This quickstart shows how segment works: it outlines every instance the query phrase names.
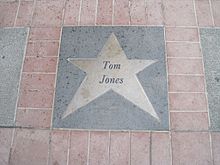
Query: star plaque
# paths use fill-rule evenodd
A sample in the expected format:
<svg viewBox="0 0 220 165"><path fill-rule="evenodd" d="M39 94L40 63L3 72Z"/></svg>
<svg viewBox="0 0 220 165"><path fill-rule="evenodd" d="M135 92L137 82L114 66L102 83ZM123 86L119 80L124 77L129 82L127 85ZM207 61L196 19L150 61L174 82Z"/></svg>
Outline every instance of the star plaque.
<svg viewBox="0 0 220 165"><path fill-rule="evenodd" d="M88 129L127 129L136 130L134 129L144 130L148 129L163 130L168 128L167 98L166 73L164 49L163 28L155 27L156 28L138 27L76 27L72 28L68 27L63 29L57 80L53 125L54 127L65 128Z"/></svg>

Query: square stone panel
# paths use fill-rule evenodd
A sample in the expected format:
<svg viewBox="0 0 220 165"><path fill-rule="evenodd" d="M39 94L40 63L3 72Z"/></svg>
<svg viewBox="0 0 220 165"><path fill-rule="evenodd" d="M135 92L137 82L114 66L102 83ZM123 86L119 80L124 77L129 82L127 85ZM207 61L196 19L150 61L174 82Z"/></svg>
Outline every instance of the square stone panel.
<svg viewBox="0 0 220 165"><path fill-rule="evenodd" d="M220 29L214 28L203 28L200 30L201 36L201 40L203 56L204 56L205 71L207 88L208 95L209 109L209 113L211 125L211 129L216 131L220 131Z"/></svg>
<svg viewBox="0 0 220 165"><path fill-rule="evenodd" d="M22 66L24 53L25 49L27 34L28 29L26 28L1 28L0 31L0 71L1 69L0 76L0 126L13 126L14 124L14 117L17 106L18 89L19 85L21 68Z"/></svg>
<svg viewBox="0 0 220 165"><path fill-rule="evenodd" d="M53 128L91 129L131 130L168 130L169 124L167 90L167 78L165 57L164 31L163 27L125 27L101 27L87 26L79 27L64 27L62 33L62 37L59 58L59 62L56 86L55 101L53 116Z"/></svg>

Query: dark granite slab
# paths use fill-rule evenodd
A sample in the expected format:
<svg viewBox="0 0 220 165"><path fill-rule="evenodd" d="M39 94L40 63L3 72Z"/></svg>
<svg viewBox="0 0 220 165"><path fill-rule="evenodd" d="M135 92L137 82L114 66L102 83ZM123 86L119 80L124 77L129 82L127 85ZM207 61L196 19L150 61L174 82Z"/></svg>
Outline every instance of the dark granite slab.
<svg viewBox="0 0 220 165"><path fill-rule="evenodd" d="M26 42L28 28L0 28L0 71L1 69L0 76L0 126L13 126L14 124L14 119L17 103L18 94L18 90L20 78L20 74L22 65Z"/></svg>
<svg viewBox="0 0 220 165"><path fill-rule="evenodd" d="M200 30L201 36L201 42L203 55L204 59L205 69L206 80L208 96L209 109L209 113L211 125L211 129L216 131L220 131L220 29L210 28L203 28Z"/></svg>
<svg viewBox="0 0 220 165"><path fill-rule="evenodd" d="M164 31L163 27L64 27L62 33L62 38L59 59L58 73L57 78L54 109L53 116L53 127L58 128L91 129L131 130L168 130L169 126L168 104L167 91L167 78L165 57ZM113 32L128 59L153 60L157 61L157 62L147 67L136 75L147 96L159 118L159 121L151 115L140 108L113 90L109 90L84 106L78 109L66 117L62 117L66 111L68 106L88 73L80 69L67 60L69 58L96 58ZM131 92L137 95L140 93L136 93L130 87ZM94 83L94 88L96 88L95 81Z"/></svg>

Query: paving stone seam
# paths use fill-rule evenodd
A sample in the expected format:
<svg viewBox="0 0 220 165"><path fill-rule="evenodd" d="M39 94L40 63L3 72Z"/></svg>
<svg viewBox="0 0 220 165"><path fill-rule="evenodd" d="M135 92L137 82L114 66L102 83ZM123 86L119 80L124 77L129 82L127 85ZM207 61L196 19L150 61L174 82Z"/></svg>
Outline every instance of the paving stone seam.
<svg viewBox="0 0 220 165"><path fill-rule="evenodd" d="M196 26L170 26L164 25L166 28L181 28L190 29L194 29L201 28L199 29L204 28L209 28L207 29L214 28L219 29L220 27L218 26L198 26L200 25ZM160 26L160 25L154 25L156 26ZM162 24L161 27L162 26L163 26Z"/></svg>
<svg viewBox="0 0 220 165"><path fill-rule="evenodd" d="M149 23L148 22L147 15L147 0L144 0L145 7L144 5L145 13L145 24Z"/></svg>
<svg viewBox="0 0 220 165"><path fill-rule="evenodd" d="M20 4L21 4L20 0L18 0L18 5L15 18L14 21L14 28L16 25L17 19L19 10L20 8Z"/></svg>
<svg viewBox="0 0 220 165"><path fill-rule="evenodd" d="M205 113L209 112L206 110L189 110L191 109L184 110L180 110L170 109L170 112L173 113Z"/></svg>
<svg viewBox="0 0 220 165"><path fill-rule="evenodd" d="M82 6L83 0L80 0L79 12L77 25L78 25L79 27L81 18Z"/></svg>
<svg viewBox="0 0 220 165"><path fill-rule="evenodd" d="M30 38L29 42L31 43L40 42L59 42L59 40L53 39L39 39L31 40ZM31 28L33 28L32 26Z"/></svg>
<svg viewBox="0 0 220 165"><path fill-rule="evenodd" d="M177 40L168 40L165 42L170 43L186 43L195 44L199 44L199 42L197 41L191 41Z"/></svg>
<svg viewBox="0 0 220 165"><path fill-rule="evenodd" d="M177 130L171 129L166 131L162 131L154 130L156 131L150 130L152 131L146 130L117 130L113 130L105 129L107 130L101 129L97 129L99 130L93 129L60 129L54 128L52 129L48 128L26 127L14 126L16 127L0 127L1 128L8 128L18 130L34 130L38 131L42 130L51 132L58 131L62 131L79 132L102 132L119 133L128 133L129 135L129 131L132 133L161 133L178 132L185 132L192 133L190 132L201 133L211 133L215 132L218 133L219 131L202 130Z"/></svg>
<svg viewBox="0 0 220 165"><path fill-rule="evenodd" d="M209 128L210 126L210 119L209 112L208 101L207 88L205 76L205 71L204 58L202 50L201 39L200 34L200 30L197 17L197 13L195 5L195 0L193 0L193 3L195 15L197 28L198 33L199 43L200 48L202 57L203 70L204 76L203 82L204 82L205 89L206 103L207 103L206 106L208 112L209 124Z"/></svg>
<svg viewBox="0 0 220 165"><path fill-rule="evenodd" d="M170 148L169 146L170 158L170 165L173 165L173 160L172 147L172 137L170 129L168 133L169 133L169 144Z"/></svg>
<svg viewBox="0 0 220 165"><path fill-rule="evenodd" d="M64 24L65 13L67 2L67 0L64 0L63 5L62 15L61 26L60 28L62 28Z"/></svg>
<svg viewBox="0 0 220 165"><path fill-rule="evenodd" d="M50 161L50 152L52 145L51 146L52 142L52 132L50 128L48 129L49 133L48 144L49 142L47 153L47 165L49 165Z"/></svg>
<svg viewBox="0 0 220 165"><path fill-rule="evenodd" d="M133 26L131 23L131 0L128 0L128 5L129 19L129 23L128 21L129 26ZM114 24L114 26L115 26L115 25Z"/></svg>
<svg viewBox="0 0 220 165"><path fill-rule="evenodd" d="M79 129L73 128L75 129L69 128L54 128L51 130L55 130L70 131L80 131L84 132L82 131L101 132L107 132L105 131L109 132L107 131L114 132L126 132L128 133L130 131L133 133L134 132L149 132L147 133L151 132L166 133L170 132L168 131L170 130L163 131L165 130L126 130L120 129L121 130L111 129ZM35 128L38 129L47 129L47 130L50 128ZM24 128L29 129L29 128L32 129L34 128L27 127L21 127ZM21 128L20 126L16 128Z"/></svg>
<svg viewBox="0 0 220 165"><path fill-rule="evenodd" d="M60 41L58 40L44 39L42 40L29 40L29 43L52 43L53 42L57 43Z"/></svg>
<svg viewBox="0 0 220 165"><path fill-rule="evenodd" d="M150 135L150 139L149 150L149 161L150 165L152 165L152 132L150 132L149 135Z"/></svg>
<svg viewBox="0 0 220 165"><path fill-rule="evenodd" d="M209 0L209 4L210 10L212 21L212 25L215 26L215 22L213 12L212 2L213 1Z"/></svg>
<svg viewBox="0 0 220 165"><path fill-rule="evenodd" d="M34 13L36 6L36 1L38 0L34 0L32 11L31 16L30 26L32 27L33 19Z"/></svg>
<svg viewBox="0 0 220 165"><path fill-rule="evenodd" d="M129 161L128 160L129 164L130 165L131 165L131 131L128 132L129 136L129 159L128 157Z"/></svg>
<svg viewBox="0 0 220 165"><path fill-rule="evenodd" d="M204 77L205 92L206 100L206 105L208 116L208 123L210 129L211 126L211 121L210 116L209 105L208 96L207 85L205 76ZM211 156L212 164L214 165L214 159L213 150L212 143L211 132L209 129L209 141ZM203 69L203 70L204 76L205 74L205 66L203 52L201 50L202 57ZM200 33L200 28L198 27L199 38L199 42L200 48L202 50L201 40Z"/></svg>
<svg viewBox="0 0 220 165"><path fill-rule="evenodd" d="M36 108L28 107L29 110L37 110L41 111L42 110L46 110L51 111L53 109L51 108ZM28 109L25 107L17 107L22 110L23 109Z"/></svg>
<svg viewBox="0 0 220 165"><path fill-rule="evenodd" d="M95 14L95 22L94 20L95 23L93 24L97 25L97 21L98 9L99 0L96 0Z"/></svg>
<svg viewBox="0 0 220 165"><path fill-rule="evenodd" d="M197 28L198 34L199 44L201 52L202 58L203 69L203 73L205 74L205 69L204 58L202 50L201 40L200 31L199 25L197 17L197 13L195 5L195 0L193 0L193 4L195 15ZM206 79L204 75L204 80L203 79L204 83L206 100L206 105L208 117L208 125L210 129L210 127L211 126L210 123L211 123L210 118L209 110L208 97L207 88ZM209 129L208 129L209 139L210 155L211 155L212 165L214 162L214 160L212 148L212 144L211 133Z"/></svg>
<svg viewBox="0 0 220 165"><path fill-rule="evenodd" d="M111 23L112 27L114 23L114 19L115 9L115 0L112 0L112 19Z"/></svg>
<svg viewBox="0 0 220 165"><path fill-rule="evenodd" d="M208 114L209 127L211 127L211 121L209 111L209 104L207 103L209 103L208 99L208 95L207 86L206 79L204 78L205 92L207 106L206 106L208 113ZM205 66L203 53L202 48L203 50L201 43L200 33L200 29L198 27L199 39L200 42L199 43L201 51L202 56L203 70L205 76L203 77L206 77L205 72Z"/></svg>
<svg viewBox="0 0 220 165"><path fill-rule="evenodd" d="M112 27L110 26L118 27L122 27L120 26L125 27L127 26L132 27L167 27L163 25L158 25L154 24L156 25L151 24L153 25L138 24L130 24L132 25L126 24L119 24L113 25L115 24L110 24L106 25L108 24L98 25L87 25L81 24L79 25L64 25L60 28L67 27L92 27L90 26L97 27ZM40 28L38 27L32 27L35 28ZM41 27L44 28L48 28L46 27Z"/></svg>
<svg viewBox="0 0 220 165"><path fill-rule="evenodd" d="M68 142L67 146L68 145L67 151L67 155L66 155L67 157L66 160L67 158L66 165L70 165L69 164L70 150L70 143L71 133L72 132L68 131Z"/></svg>
<svg viewBox="0 0 220 165"><path fill-rule="evenodd" d="M87 161L86 159L86 164L89 165L90 155L90 150L91 136L91 131L89 130L87 134L87 139L88 137L87 142L87 159L86 157Z"/></svg>
<svg viewBox="0 0 220 165"><path fill-rule="evenodd" d="M10 146L10 150L8 158L8 162L9 164L12 154L12 149L14 141L15 133L15 129L17 128L12 128L13 130L12 129L12 134Z"/></svg>
<svg viewBox="0 0 220 165"><path fill-rule="evenodd" d="M208 28L213 26L198 26L200 25L196 26L198 25L192 26L182 26L178 25L176 26L164 25L168 28L180 28L193 29L197 29L197 27L201 27L200 28L204 27L208 27Z"/></svg>
<svg viewBox="0 0 220 165"><path fill-rule="evenodd" d="M57 77L58 73L57 75L58 69L58 65L60 57L59 55L60 51L61 44L61 40L63 28L62 27L60 31L59 42L58 50L57 54L58 52L58 57L56 66L55 79L54 85L55 89L54 87L54 92L52 104L52 110L51 119L51 123L50 127L52 128L53 120L54 109L55 101L55 94L56 90L55 90L57 83Z"/></svg>
<svg viewBox="0 0 220 165"><path fill-rule="evenodd" d="M213 165L215 164L214 161L213 147L212 143L213 145L212 140L211 132L209 130L209 143L210 147L211 151L210 149L211 154L211 158L212 162Z"/></svg>
<svg viewBox="0 0 220 165"><path fill-rule="evenodd" d="M199 60L203 58L201 57L195 57L197 56L193 57L180 57L170 56L166 58L171 59L183 59L190 60L188 59L195 60Z"/></svg>
<svg viewBox="0 0 220 165"><path fill-rule="evenodd" d="M111 158L110 152L111 150L111 131L109 131L109 150L108 157L109 155L109 160L108 164L110 165L111 161L110 157Z"/></svg>
<svg viewBox="0 0 220 165"><path fill-rule="evenodd" d="M169 150L170 154L170 165L172 165L172 160L173 162L172 157L173 159L172 153L171 136L171 131L170 133L171 127L171 110L170 106L169 91L169 76L168 63L168 59L167 44L166 33L166 29L164 26L164 34L165 50L166 63L167 83L167 94L168 106L168 110L169 116L168 114L169 126L169 131L168 129L169 134L170 148ZM151 160L150 164L152 164L152 154L150 154ZM163 12L163 18L164 16L164 10Z"/></svg>
<svg viewBox="0 0 220 165"><path fill-rule="evenodd" d="M29 58L36 58L40 59L47 58L57 58L59 56L39 56L39 57L27 55L26 57ZM45 73L47 73L46 71ZM27 71L26 70L26 72L27 72Z"/></svg>
<svg viewBox="0 0 220 165"><path fill-rule="evenodd" d="M0 28L5 29L16 29L25 28L29 28L26 26L19 26L15 27L11 26L6 26L8 27L0 27ZM0 3L1 3L1 2L0 1Z"/></svg>
<svg viewBox="0 0 220 165"><path fill-rule="evenodd" d="M202 77L205 75L203 74L193 74L189 73L183 74L173 73L169 73L168 76L187 76L198 77Z"/></svg>
<svg viewBox="0 0 220 165"><path fill-rule="evenodd" d="M184 93L188 94L192 93L193 94L199 94L208 93L206 91L192 92L189 91L185 92L173 91L169 91L168 94L171 93L178 93L182 94L180 93L186 94Z"/></svg>
<svg viewBox="0 0 220 165"><path fill-rule="evenodd" d="M201 27L198 29L220 29L220 27L214 26L216 27Z"/></svg>
<svg viewBox="0 0 220 165"><path fill-rule="evenodd" d="M165 27L163 28L164 32L164 48L165 46L164 53L165 57L166 69L166 75L167 73L166 78L167 84L166 89L167 87L167 103L168 105L167 104L168 111L168 115L169 113L168 117L169 125L169 131L171 127L170 109L170 105L169 92L169 76L168 63L168 59L167 44L166 35L166 31Z"/></svg>
<svg viewBox="0 0 220 165"><path fill-rule="evenodd" d="M111 139L111 131L108 131L108 164L110 165L110 153Z"/></svg>
<svg viewBox="0 0 220 165"><path fill-rule="evenodd" d="M43 74L47 75L50 74L55 75L57 73L55 71L51 71L45 72L41 71L43 72L35 71L25 71L22 73L29 74L33 74L31 73L36 74Z"/></svg>
<svg viewBox="0 0 220 165"><path fill-rule="evenodd" d="M24 73L24 71L21 73L25 74L29 74L38 75L38 74L45 75L56 75L56 72L35 72L31 71L29 72L25 71Z"/></svg>
<svg viewBox="0 0 220 165"><path fill-rule="evenodd" d="M23 74L22 73L24 66L25 57L27 49L28 40L30 31L30 28L27 28L27 32L25 44L24 49L22 63L20 73L19 81L17 89L17 97L15 106L14 121L14 125L16 125L17 111L17 110L19 106L19 97L21 88L22 78Z"/></svg>

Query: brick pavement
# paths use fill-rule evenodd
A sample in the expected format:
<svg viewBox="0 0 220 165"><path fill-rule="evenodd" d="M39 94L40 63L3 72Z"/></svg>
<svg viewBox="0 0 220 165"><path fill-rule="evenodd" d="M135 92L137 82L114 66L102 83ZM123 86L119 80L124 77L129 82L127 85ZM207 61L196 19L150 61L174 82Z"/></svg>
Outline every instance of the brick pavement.
<svg viewBox="0 0 220 165"><path fill-rule="evenodd" d="M18 0L1 0L0 5L0 28L7 28L29 27L28 40L22 69L17 106L15 116L15 125L7 128L1 125L0 132L0 165L27 165L31 164L42 165L79 165L83 164L96 165L103 165L107 164L116 165L190 165L220 165L220 132L210 130L209 111L206 86L203 55L201 49L200 28L206 27L211 28L220 26L220 0L214 0L112 0ZM52 118L54 102L57 68L62 29L63 26L91 25L116 26L120 25L141 26L163 26L165 30L166 57L167 61L168 79L169 112L170 118L169 125L169 131L142 131L86 130L52 129Z"/></svg>

